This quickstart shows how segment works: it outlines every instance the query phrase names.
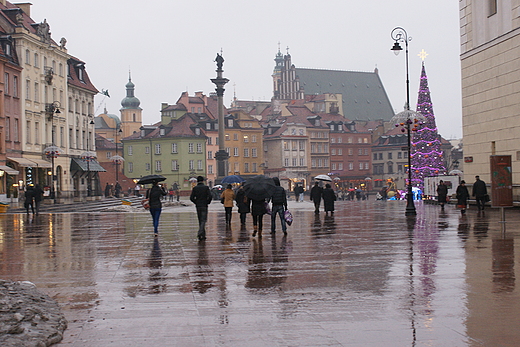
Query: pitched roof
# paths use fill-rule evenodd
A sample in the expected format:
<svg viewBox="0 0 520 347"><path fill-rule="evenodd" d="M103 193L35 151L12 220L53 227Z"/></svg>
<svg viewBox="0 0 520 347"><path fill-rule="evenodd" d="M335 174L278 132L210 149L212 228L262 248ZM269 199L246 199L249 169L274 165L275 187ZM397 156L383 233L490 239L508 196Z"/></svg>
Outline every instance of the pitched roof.
<svg viewBox="0 0 520 347"><path fill-rule="evenodd" d="M86 89L92 92L97 94L98 90L95 87L91 82L84 66L86 64L77 58L71 56L67 62L69 66L68 73L68 84L81 88ZM82 69L82 79L78 75L78 70Z"/></svg>
<svg viewBox="0 0 520 347"><path fill-rule="evenodd" d="M299 79L300 85L306 95L315 94L335 93L342 94L343 106L343 112L345 117L352 120L372 120L379 119L390 120L394 115L393 109L379 76L376 72L362 72L300 68L296 68L296 74Z"/></svg>

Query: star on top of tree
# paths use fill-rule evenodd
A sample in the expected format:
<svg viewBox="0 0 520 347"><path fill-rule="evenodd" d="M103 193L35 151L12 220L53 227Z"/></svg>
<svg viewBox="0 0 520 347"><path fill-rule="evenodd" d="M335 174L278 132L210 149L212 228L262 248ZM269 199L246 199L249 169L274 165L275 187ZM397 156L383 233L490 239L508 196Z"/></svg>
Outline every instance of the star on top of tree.
<svg viewBox="0 0 520 347"><path fill-rule="evenodd" d="M429 54L428 55L424 49L422 49L420 53L417 55L422 59L423 63L424 61Z"/></svg>

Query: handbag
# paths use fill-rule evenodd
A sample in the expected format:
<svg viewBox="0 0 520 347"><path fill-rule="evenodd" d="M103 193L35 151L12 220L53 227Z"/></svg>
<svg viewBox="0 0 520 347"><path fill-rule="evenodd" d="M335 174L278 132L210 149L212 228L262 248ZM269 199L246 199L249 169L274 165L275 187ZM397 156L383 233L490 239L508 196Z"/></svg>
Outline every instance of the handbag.
<svg viewBox="0 0 520 347"><path fill-rule="evenodd" d="M224 204L225 199L223 196L220 200L221 204Z"/></svg>
<svg viewBox="0 0 520 347"><path fill-rule="evenodd" d="M484 202L489 202L490 200L490 198L488 194L487 193L484 197Z"/></svg>
<svg viewBox="0 0 520 347"><path fill-rule="evenodd" d="M149 199L144 199L141 201L141 205L142 205L144 209L148 210L150 207L149 203Z"/></svg>
<svg viewBox="0 0 520 347"><path fill-rule="evenodd" d="M292 213L288 210L285 210L284 214L284 218L286 222L289 226L292 225L293 219Z"/></svg>
<svg viewBox="0 0 520 347"><path fill-rule="evenodd" d="M266 214L271 215L272 213L272 211L270 206L268 202L264 202L265 205L263 206L265 206Z"/></svg>

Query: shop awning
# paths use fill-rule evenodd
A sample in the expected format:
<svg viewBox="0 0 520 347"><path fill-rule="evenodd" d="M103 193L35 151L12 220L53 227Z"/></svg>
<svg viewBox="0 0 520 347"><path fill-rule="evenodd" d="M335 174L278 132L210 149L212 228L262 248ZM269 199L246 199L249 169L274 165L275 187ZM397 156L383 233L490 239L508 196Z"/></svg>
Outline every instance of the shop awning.
<svg viewBox="0 0 520 347"><path fill-rule="evenodd" d="M45 160L39 159L29 159L32 161L36 163L38 168L50 168L52 167L52 163Z"/></svg>
<svg viewBox="0 0 520 347"><path fill-rule="evenodd" d="M97 172L106 172L106 171L96 160L92 160L88 164L87 160L78 158L72 158L70 169L72 171L81 171L88 172L86 171Z"/></svg>
<svg viewBox="0 0 520 347"><path fill-rule="evenodd" d="M52 164L49 162L45 160L41 159L33 159L14 157L8 157L7 159L11 161L15 162L21 167L28 167L47 168L51 168Z"/></svg>
<svg viewBox="0 0 520 347"><path fill-rule="evenodd" d="M28 159L19 157L8 157L7 159L11 161L15 162L21 167L37 167L37 164L34 162Z"/></svg>
<svg viewBox="0 0 520 347"><path fill-rule="evenodd" d="M4 166L0 165L0 170L4 171L8 174L11 175L15 175L19 174L19 171L13 169L13 168L6 166Z"/></svg>

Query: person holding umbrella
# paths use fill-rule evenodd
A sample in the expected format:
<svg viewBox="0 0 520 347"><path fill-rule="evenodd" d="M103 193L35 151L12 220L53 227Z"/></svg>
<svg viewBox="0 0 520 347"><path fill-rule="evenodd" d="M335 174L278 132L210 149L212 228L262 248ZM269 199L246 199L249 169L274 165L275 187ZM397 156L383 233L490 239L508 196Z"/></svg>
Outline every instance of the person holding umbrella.
<svg viewBox="0 0 520 347"><path fill-rule="evenodd" d="M330 211L332 216L334 213L334 201L336 201L336 196L334 191L329 183L326 183L324 191L323 189L322 195L324 203L324 210L327 216L329 211Z"/></svg>
<svg viewBox="0 0 520 347"><path fill-rule="evenodd" d="M251 178L248 178L244 186L245 195L251 200L251 211L253 219L254 230L253 235L254 238L258 232L258 237L262 238L263 219L263 215L267 213L266 206L266 199L270 198L274 192L276 186L272 178L262 175L258 175Z"/></svg>
<svg viewBox="0 0 520 347"><path fill-rule="evenodd" d="M232 184L228 184L226 190L223 191L221 195L221 199L223 199L224 209L225 207L225 212L226 226L229 226L231 223L232 213L233 203L235 198L235 194L232 188Z"/></svg>
<svg viewBox="0 0 520 347"><path fill-rule="evenodd" d="M235 198L237 205L238 208L238 212L240 216L241 226L245 228L247 214L250 213L251 209L250 207L251 203L250 199L245 195L244 187L245 186L241 185L238 190Z"/></svg>
<svg viewBox="0 0 520 347"><path fill-rule="evenodd" d="M271 197L272 204L271 225L271 234L276 234L276 216L279 215L281 223L283 233L287 236L287 227L284 215L285 210L287 210L287 198L285 190L280 184L280 181L278 177L272 177L276 187L273 194Z"/></svg>
<svg viewBox="0 0 520 347"><path fill-rule="evenodd" d="M202 241L206 239L205 225L207 221L208 207L212 200L212 195L210 190L208 186L204 184L204 176L197 176L197 185L193 188L190 196L190 200L194 203L196 207L199 224L198 237L199 241Z"/></svg>
<svg viewBox="0 0 520 347"><path fill-rule="evenodd" d="M154 180L152 183L152 188L147 191L146 197L149 201L149 210L153 220L154 234L156 236L158 236L158 230L159 220L162 209L162 197L166 195L167 193L163 186L159 184L159 180Z"/></svg>

